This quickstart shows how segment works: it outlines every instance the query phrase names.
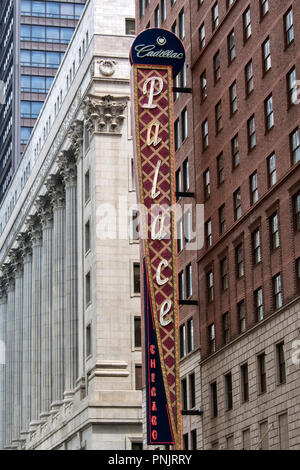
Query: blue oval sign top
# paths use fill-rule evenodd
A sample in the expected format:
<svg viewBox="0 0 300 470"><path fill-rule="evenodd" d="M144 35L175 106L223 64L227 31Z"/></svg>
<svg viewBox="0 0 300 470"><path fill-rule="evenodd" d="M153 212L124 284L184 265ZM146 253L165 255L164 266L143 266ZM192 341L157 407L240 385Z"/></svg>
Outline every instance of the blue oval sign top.
<svg viewBox="0 0 300 470"><path fill-rule="evenodd" d="M179 73L183 66L185 61L185 50L182 42L176 35L169 31L161 28L151 28L145 30L137 36L132 45L130 53L130 58L131 64L169 65L173 67L173 78Z"/></svg>

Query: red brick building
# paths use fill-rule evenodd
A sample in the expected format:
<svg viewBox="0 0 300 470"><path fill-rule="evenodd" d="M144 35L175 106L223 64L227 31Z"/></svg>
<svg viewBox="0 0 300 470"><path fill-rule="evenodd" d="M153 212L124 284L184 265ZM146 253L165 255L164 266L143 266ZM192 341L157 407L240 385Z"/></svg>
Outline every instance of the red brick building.
<svg viewBox="0 0 300 470"><path fill-rule="evenodd" d="M204 204L205 230L205 245L199 252L182 249L178 254L179 268L187 276L186 265L192 263L193 289L191 299L198 300L198 306L181 306L181 323L187 331L187 321L191 315L194 320L194 346L192 354L184 350L182 361L183 395L190 406L191 390L188 376L194 372L198 378L194 393L203 411L202 418L195 422L198 448L300 449L300 419L299 365L295 359L300 323L300 133L299 126L300 110L295 82L300 74L300 31L297 25L300 20L300 5L295 1L241 0L151 1L140 10L142 2L137 2L137 33L147 25L174 29L174 22L180 23L184 11L184 40L187 51L187 87L192 86L192 95L181 94L175 102L175 112L180 124L180 135L184 131L183 112L186 107L188 136L181 142L176 154L176 167L181 170L185 158L189 158L190 191L195 193L194 203ZM185 446L193 447L193 429L186 426ZM185 368L186 364L193 364L194 370ZM176 30L179 35L183 32L182 25ZM166 15L161 16L166 4Z"/></svg>

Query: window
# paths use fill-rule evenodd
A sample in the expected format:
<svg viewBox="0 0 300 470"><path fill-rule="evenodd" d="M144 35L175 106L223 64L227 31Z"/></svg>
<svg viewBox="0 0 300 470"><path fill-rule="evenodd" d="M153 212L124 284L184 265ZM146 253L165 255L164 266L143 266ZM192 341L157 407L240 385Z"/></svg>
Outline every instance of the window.
<svg viewBox="0 0 300 470"><path fill-rule="evenodd" d="M291 7L286 14L284 16L284 24L285 38L285 42L286 46L289 46L294 40L294 36L293 17L293 11Z"/></svg>
<svg viewBox="0 0 300 470"><path fill-rule="evenodd" d="M245 72L246 90L246 96L247 96L254 90L254 86L253 67L253 63L251 59L246 66L245 68Z"/></svg>
<svg viewBox="0 0 300 470"><path fill-rule="evenodd" d="M184 291L184 273L182 270L178 275L178 286L179 300L184 300L185 296Z"/></svg>
<svg viewBox="0 0 300 470"><path fill-rule="evenodd" d="M185 378L181 380L181 384L182 402L182 407L185 411L186 410L188 409L187 396L187 382L186 378Z"/></svg>
<svg viewBox="0 0 300 470"><path fill-rule="evenodd" d="M142 388L142 366L136 364L135 367L135 389L137 390L141 390Z"/></svg>
<svg viewBox="0 0 300 470"><path fill-rule="evenodd" d="M21 40L30 41L46 42L55 43L65 43L67 44L70 40L74 31L74 28L64 27L51 26L29 25L21 25Z"/></svg>
<svg viewBox="0 0 300 470"><path fill-rule="evenodd" d="M133 263L133 293L136 294L140 294L140 263Z"/></svg>
<svg viewBox="0 0 300 470"><path fill-rule="evenodd" d="M190 264L189 263L186 267L186 297L188 298L192 296L192 265Z"/></svg>
<svg viewBox="0 0 300 470"><path fill-rule="evenodd" d="M200 79L201 97L201 101L203 101L207 96L207 86L206 71L204 71L201 75Z"/></svg>
<svg viewBox="0 0 300 470"><path fill-rule="evenodd" d="M244 11L243 17L244 35L244 42L245 42L250 38L251 34L251 19L250 8L249 6L245 12Z"/></svg>
<svg viewBox="0 0 300 470"><path fill-rule="evenodd" d="M88 221L85 225L85 253L87 253L89 252L91 248L90 243L90 222Z"/></svg>
<svg viewBox="0 0 300 470"><path fill-rule="evenodd" d="M271 66L271 57L270 44L270 40L268 37L264 42L262 46L263 62L263 72L266 73L270 70Z"/></svg>
<svg viewBox="0 0 300 470"><path fill-rule="evenodd" d="M92 345L91 328L91 324L88 324L86 328L86 356L87 358L91 356L92 354Z"/></svg>
<svg viewBox="0 0 300 470"><path fill-rule="evenodd" d="M228 312L223 315L222 316L222 320L223 336L223 340L224 344L228 344L230 340L230 319L229 314Z"/></svg>
<svg viewBox="0 0 300 470"><path fill-rule="evenodd" d="M215 55L213 60L214 64L214 76L215 84L221 77L220 60L220 52L218 51Z"/></svg>
<svg viewBox="0 0 300 470"><path fill-rule="evenodd" d="M188 158L184 161L183 166L183 189L186 193L188 191L190 186L189 179L189 165Z"/></svg>
<svg viewBox="0 0 300 470"><path fill-rule="evenodd" d="M221 286L223 291L227 290L228 288L228 262L227 257L226 257L222 259L220 263L221 281Z"/></svg>
<svg viewBox="0 0 300 470"><path fill-rule="evenodd" d="M202 124L202 140L203 150L205 150L208 146L208 120L206 119Z"/></svg>
<svg viewBox="0 0 300 470"><path fill-rule="evenodd" d="M185 108L181 113L181 120L182 138L182 143L187 138L188 134L188 128L187 113L187 109Z"/></svg>
<svg viewBox="0 0 300 470"><path fill-rule="evenodd" d="M217 391L217 384L218 383L214 382L210 384L211 396L211 407L212 417L216 417L218 414L218 410Z"/></svg>
<svg viewBox="0 0 300 470"><path fill-rule="evenodd" d="M241 195L240 188L239 188L235 191L234 196L234 216L235 220L238 220L242 215L241 199Z"/></svg>
<svg viewBox="0 0 300 470"><path fill-rule="evenodd" d="M222 103L220 100L215 107L215 112L216 128L216 132L217 134L221 131L223 126L222 123Z"/></svg>
<svg viewBox="0 0 300 470"><path fill-rule="evenodd" d="M289 72L287 75L287 83L288 103L288 107L292 106L296 102L297 98L297 89L296 70L294 66Z"/></svg>
<svg viewBox="0 0 300 470"><path fill-rule="evenodd" d="M53 77L40 76L30 75L21 75L21 90L25 92L44 93L48 93L49 90L53 81Z"/></svg>
<svg viewBox="0 0 300 470"><path fill-rule="evenodd" d="M249 391L248 372L248 364L246 363L241 366L241 382L242 388L241 386L242 396L242 402L247 402L249 399Z"/></svg>
<svg viewBox="0 0 300 470"><path fill-rule="evenodd" d="M288 425L288 415L289 414L285 413L280 415L278 420L279 422L279 434L280 446L280 450L288 450L289 448L289 444Z"/></svg>
<svg viewBox="0 0 300 470"><path fill-rule="evenodd" d="M133 241L138 241L139 239L139 211L135 210L134 210L132 212L132 218L131 222L132 226L132 232L131 237Z"/></svg>
<svg viewBox="0 0 300 470"><path fill-rule="evenodd" d="M278 214L277 212L271 216L269 220L270 227L271 241L271 247L273 250L279 247L280 243L279 230L279 225Z"/></svg>
<svg viewBox="0 0 300 470"><path fill-rule="evenodd" d="M176 192L182 192L182 184L181 169L178 169L176 172L175 176L176 178ZM179 199L178 196L177 199Z"/></svg>
<svg viewBox="0 0 300 470"><path fill-rule="evenodd" d="M266 131L269 131L274 125L274 120L273 103L273 99L271 94L265 101L264 103L265 113L265 121Z"/></svg>
<svg viewBox="0 0 300 470"><path fill-rule="evenodd" d="M160 17L159 6L157 6L154 12L154 26L156 27L160 27Z"/></svg>
<svg viewBox="0 0 300 470"><path fill-rule="evenodd" d="M212 223L210 218L206 223L205 225L206 237L206 242L207 248L211 247L212 245Z"/></svg>
<svg viewBox="0 0 300 470"><path fill-rule="evenodd" d="M256 203L257 202L259 197L258 194L258 180L257 171L255 171L250 177L250 185L251 203L252 205Z"/></svg>
<svg viewBox="0 0 300 470"><path fill-rule="evenodd" d="M251 450L251 441L250 432L250 428L246 428L248 429L243 430L242 435L243 446L243 450Z"/></svg>
<svg viewBox="0 0 300 470"><path fill-rule="evenodd" d="M228 58L230 64L236 57L235 42L235 37L234 30L232 30L227 39L228 45Z"/></svg>
<svg viewBox="0 0 300 470"><path fill-rule="evenodd" d="M294 219L294 223L295 231L300 231L300 192L293 197L293 205Z"/></svg>
<svg viewBox="0 0 300 470"><path fill-rule="evenodd" d="M191 431L191 436L192 446L192 450L197 450L197 430L195 429Z"/></svg>
<svg viewBox="0 0 300 470"><path fill-rule="evenodd" d="M235 168L240 164L239 147L238 139L238 135L239 134L235 135L231 141L232 160L232 164L233 168Z"/></svg>
<svg viewBox="0 0 300 470"><path fill-rule="evenodd" d="M177 249L178 253L182 251L183 247L183 225L182 220L179 220L177 223Z"/></svg>
<svg viewBox="0 0 300 470"><path fill-rule="evenodd" d="M237 278L240 278L244 276L244 259L243 244L241 243L236 246L235 250L236 270L236 274Z"/></svg>
<svg viewBox="0 0 300 470"><path fill-rule="evenodd" d="M204 179L204 196L205 200L208 200L210 197L211 192L210 183L210 173L209 169L204 172L203 181Z"/></svg>
<svg viewBox="0 0 300 470"><path fill-rule="evenodd" d="M277 343L276 348L277 363L278 377L278 383L281 384L286 382L286 372L285 357L284 342L282 342L278 344Z"/></svg>
<svg viewBox="0 0 300 470"><path fill-rule="evenodd" d="M255 289L254 295L255 305L256 319L257 321L261 321L262 320L264 316L263 299L263 294L262 289L261 287L256 290Z"/></svg>
<svg viewBox="0 0 300 470"><path fill-rule="evenodd" d="M229 450L234 450L234 435L231 435L226 437L226 449Z"/></svg>
<svg viewBox="0 0 300 470"><path fill-rule="evenodd" d="M135 35L135 20L133 19L125 19L125 27L126 35Z"/></svg>
<svg viewBox="0 0 300 470"><path fill-rule="evenodd" d="M85 174L85 204L90 198L90 178L89 169Z"/></svg>
<svg viewBox="0 0 300 470"><path fill-rule="evenodd" d="M179 35L180 39L184 39L185 35L185 23L184 14L184 10L183 8L179 14Z"/></svg>
<svg viewBox="0 0 300 470"><path fill-rule="evenodd" d="M163 23L166 19L166 0L161 0L161 22Z"/></svg>
<svg viewBox="0 0 300 470"><path fill-rule="evenodd" d="M219 23L219 16L218 7L218 3L216 2L212 8L212 29L213 31L218 27Z"/></svg>
<svg viewBox="0 0 300 470"><path fill-rule="evenodd" d="M274 185L275 185L277 179L276 168L276 156L274 152L270 157L268 157L267 163L268 169L268 173L269 187L271 187Z"/></svg>
<svg viewBox="0 0 300 470"><path fill-rule="evenodd" d="M189 402L190 408L194 408L196 403L195 402L195 374L193 373L189 375L189 392L190 404Z"/></svg>
<svg viewBox="0 0 300 470"><path fill-rule="evenodd" d="M269 9L269 1L267 0L260 0L261 8L261 16L262 18L268 13Z"/></svg>
<svg viewBox="0 0 300 470"><path fill-rule="evenodd" d="M239 332L242 333L246 330L246 316L245 301L243 300L239 302L237 306L238 316Z"/></svg>
<svg viewBox="0 0 300 470"><path fill-rule="evenodd" d="M295 262L296 274L297 291L299 292L300 290L300 258L297 258Z"/></svg>
<svg viewBox="0 0 300 470"><path fill-rule="evenodd" d="M88 272L85 277L85 281L86 289L85 288L86 296L86 308L91 302L91 277L90 272Z"/></svg>
<svg viewBox="0 0 300 470"><path fill-rule="evenodd" d="M171 29L174 34L177 35L177 23L175 20L174 23L172 25Z"/></svg>
<svg viewBox="0 0 300 470"><path fill-rule="evenodd" d="M229 9L233 4L235 0L227 0L226 3L226 8Z"/></svg>
<svg viewBox="0 0 300 470"><path fill-rule="evenodd" d="M199 41L200 49L202 49L204 48L206 43L205 38L205 26L203 22L199 29Z"/></svg>
<svg viewBox="0 0 300 470"><path fill-rule="evenodd" d="M252 234L252 243L253 259L253 263L255 264L259 264L257 263L261 262L262 257L261 252L261 245L260 234L260 230L258 227Z"/></svg>
<svg viewBox="0 0 300 470"><path fill-rule="evenodd" d="M259 393L265 393L267 389L266 376L266 357L265 353L260 353L262 354L258 355L258 370L259 378L258 382L259 386Z"/></svg>
<svg viewBox="0 0 300 470"><path fill-rule="evenodd" d="M247 123L248 137L248 145L249 151L255 148L256 144L256 137L255 120L254 116L255 115L251 116Z"/></svg>
<svg viewBox="0 0 300 470"><path fill-rule="evenodd" d="M179 119L180 118L176 119L174 126L175 145L175 151L177 151L179 149L180 145L180 124Z"/></svg>
<svg viewBox="0 0 300 470"><path fill-rule="evenodd" d="M282 281L281 283L281 275L280 273L273 277L273 294L274 308L277 309L281 308L283 304Z"/></svg>
<svg viewBox="0 0 300 470"><path fill-rule="evenodd" d="M134 344L135 348L140 348L141 346L141 317L134 317Z"/></svg>
<svg viewBox="0 0 300 470"><path fill-rule="evenodd" d="M21 132L20 136L21 140L21 144L26 144L30 137L32 129L32 127L21 127Z"/></svg>
<svg viewBox="0 0 300 470"><path fill-rule="evenodd" d="M187 346L188 352L191 352L194 348L194 327L193 318L192 318L187 321L187 336L188 342Z"/></svg>
<svg viewBox="0 0 300 470"><path fill-rule="evenodd" d="M38 117L41 109L43 105L43 102L27 101L21 101L21 117L26 118L32 118L34 119Z"/></svg>
<svg viewBox="0 0 300 470"><path fill-rule="evenodd" d="M299 128L296 128L290 135L290 141L291 155L292 163L295 164L299 161L300 161L300 145Z"/></svg>
<svg viewBox="0 0 300 470"><path fill-rule="evenodd" d="M268 438L268 422L266 421L259 423L260 433L260 450L267 450L269 449Z"/></svg>
<svg viewBox="0 0 300 470"><path fill-rule="evenodd" d="M214 298L214 283L213 272L211 271L209 271L206 276L207 284L207 300L208 302L212 302ZM213 327L214 329L214 324Z"/></svg>
<svg viewBox="0 0 300 470"><path fill-rule="evenodd" d="M224 164L223 153L221 153L217 158L217 165L218 181L218 185L222 184L224 181Z"/></svg>
<svg viewBox="0 0 300 470"><path fill-rule="evenodd" d="M223 204L219 209L219 227L220 235L222 235L225 233L226 229L226 225L225 208L225 204Z"/></svg>
<svg viewBox="0 0 300 470"><path fill-rule="evenodd" d="M225 387L226 405L226 410L230 410L233 408L232 389L232 375L233 374L229 373L225 375Z"/></svg>
<svg viewBox="0 0 300 470"><path fill-rule="evenodd" d="M185 356L186 354L186 327L184 323L180 328L180 356L181 358Z"/></svg>

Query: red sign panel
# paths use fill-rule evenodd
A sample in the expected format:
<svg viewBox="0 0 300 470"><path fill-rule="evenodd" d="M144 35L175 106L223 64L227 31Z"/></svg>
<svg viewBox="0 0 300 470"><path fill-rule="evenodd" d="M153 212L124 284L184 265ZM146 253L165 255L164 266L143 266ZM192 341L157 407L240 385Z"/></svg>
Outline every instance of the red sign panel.
<svg viewBox="0 0 300 470"><path fill-rule="evenodd" d="M173 101L173 93L172 66L152 66L135 64L133 70L136 154L136 160L139 184L138 186L139 202L142 208L142 227L141 232L143 255L145 259L146 282L155 332L168 415L173 443L176 449L181 449L181 418L180 395L179 362L179 315L177 281L177 248L175 230L175 167ZM153 418L150 407L148 419Z"/></svg>

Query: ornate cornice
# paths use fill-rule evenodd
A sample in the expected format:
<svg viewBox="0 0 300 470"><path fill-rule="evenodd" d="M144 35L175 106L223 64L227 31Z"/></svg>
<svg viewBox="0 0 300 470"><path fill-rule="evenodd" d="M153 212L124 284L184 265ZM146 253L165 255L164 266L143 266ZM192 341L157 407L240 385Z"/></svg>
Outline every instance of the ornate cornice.
<svg viewBox="0 0 300 470"><path fill-rule="evenodd" d="M57 161L59 168L60 173L64 181L66 188L72 186L76 185L77 181L77 168L76 159L74 153L69 151L62 151Z"/></svg>
<svg viewBox="0 0 300 470"><path fill-rule="evenodd" d="M46 184L46 185L53 209L63 208L65 205L65 189L64 182L63 178L61 174L53 174L47 179Z"/></svg>
<svg viewBox="0 0 300 470"><path fill-rule="evenodd" d="M110 95L99 97L90 95L86 97L83 102L82 107L86 125L91 133L95 132L109 134L115 134L121 132L123 122L125 118L124 112L127 106L128 97L114 97Z"/></svg>
<svg viewBox="0 0 300 470"><path fill-rule="evenodd" d="M80 159L82 155L83 147L83 122L79 120L74 120L70 127L70 130L67 136L69 136L76 160Z"/></svg>

